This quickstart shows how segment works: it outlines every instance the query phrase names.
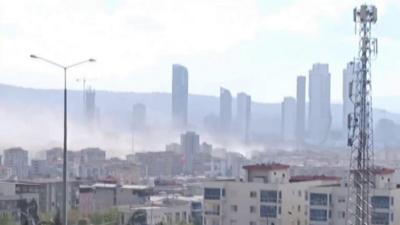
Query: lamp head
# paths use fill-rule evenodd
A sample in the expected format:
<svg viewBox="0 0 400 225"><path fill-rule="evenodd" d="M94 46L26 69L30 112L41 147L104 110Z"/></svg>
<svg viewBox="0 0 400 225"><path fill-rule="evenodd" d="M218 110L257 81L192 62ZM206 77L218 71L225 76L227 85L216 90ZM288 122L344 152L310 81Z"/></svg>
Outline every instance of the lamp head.
<svg viewBox="0 0 400 225"><path fill-rule="evenodd" d="M38 58L36 55L32 54L31 53L30 57L35 59Z"/></svg>
<svg viewBox="0 0 400 225"><path fill-rule="evenodd" d="M91 59L90 57L89 62L96 62L96 60L92 58Z"/></svg>

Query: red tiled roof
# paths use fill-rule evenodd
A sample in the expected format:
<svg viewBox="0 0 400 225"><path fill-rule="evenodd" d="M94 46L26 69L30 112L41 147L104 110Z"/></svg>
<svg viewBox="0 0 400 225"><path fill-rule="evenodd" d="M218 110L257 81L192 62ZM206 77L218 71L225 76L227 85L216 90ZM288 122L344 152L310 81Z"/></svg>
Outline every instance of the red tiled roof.
<svg viewBox="0 0 400 225"><path fill-rule="evenodd" d="M376 175L385 175L392 174L396 171L393 169L382 167L378 167L374 169L373 172Z"/></svg>
<svg viewBox="0 0 400 225"><path fill-rule="evenodd" d="M308 181L327 180L331 180L333 181L342 179L340 177L332 176L319 175L309 176L305 175L301 175L299 176L292 176L289 181L292 182L301 182Z"/></svg>
<svg viewBox="0 0 400 225"><path fill-rule="evenodd" d="M289 168L291 166L287 165L278 163L273 163L269 164L256 164L243 166L243 169L248 170L285 170Z"/></svg>

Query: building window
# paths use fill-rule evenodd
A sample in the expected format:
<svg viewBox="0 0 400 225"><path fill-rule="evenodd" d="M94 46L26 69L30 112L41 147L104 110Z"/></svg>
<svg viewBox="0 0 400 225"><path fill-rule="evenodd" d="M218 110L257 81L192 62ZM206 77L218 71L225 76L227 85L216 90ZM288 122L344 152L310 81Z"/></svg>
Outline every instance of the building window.
<svg viewBox="0 0 400 225"><path fill-rule="evenodd" d="M256 213L256 206L250 206L250 213Z"/></svg>
<svg viewBox="0 0 400 225"><path fill-rule="evenodd" d="M276 218L277 216L277 208L278 207L274 206L261 205L260 208L260 217L267 218Z"/></svg>
<svg viewBox="0 0 400 225"><path fill-rule="evenodd" d="M256 225L258 224L254 221L250 221L249 225Z"/></svg>
<svg viewBox="0 0 400 225"><path fill-rule="evenodd" d="M237 212L238 210L238 206L236 205L231 205L231 211L233 212Z"/></svg>
<svg viewBox="0 0 400 225"><path fill-rule="evenodd" d="M327 221L327 210L317 209L310 209L310 221Z"/></svg>
<svg viewBox="0 0 400 225"><path fill-rule="evenodd" d="M260 201L263 202L276 203L277 201L277 191L268 191L262 190L260 194Z"/></svg>
<svg viewBox="0 0 400 225"><path fill-rule="evenodd" d="M301 211L301 207L302 206L298 205L297 210L299 213Z"/></svg>
<svg viewBox="0 0 400 225"><path fill-rule="evenodd" d="M372 224L389 224L389 213L373 212L372 214L372 218L371 220Z"/></svg>
<svg viewBox="0 0 400 225"><path fill-rule="evenodd" d="M257 192L255 191L251 191L250 194L250 198L256 198L257 196Z"/></svg>
<svg viewBox="0 0 400 225"><path fill-rule="evenodd" d="M328 199L327 194L321 194L315 193L311 193L310 196L310 205L321 206L326 206L328 202Z"/></svg>
<svg viewBox="0 0 400 225"><path fill-rule="evenodd" d="M387 196L373 196L371 199L372 204L373 208L380 209L388 209L390 204L390 198Z"/></svg>
<svg viewBox="0 0 400 225"><path fill-rule="evenodd" d="M219 200L221 197L221 189L217 188L205 188L204 191L204 199L209 200Z"/></svg>

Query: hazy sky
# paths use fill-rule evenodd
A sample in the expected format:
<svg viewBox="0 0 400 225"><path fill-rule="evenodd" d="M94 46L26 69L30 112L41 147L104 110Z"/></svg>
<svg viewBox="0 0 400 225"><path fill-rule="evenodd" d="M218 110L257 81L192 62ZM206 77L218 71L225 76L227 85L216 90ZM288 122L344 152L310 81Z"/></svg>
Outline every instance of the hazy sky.
<svg viewBox="0 0 400 225"><path fill-rule="evenodd" d="M218 95L220 85L228 88L235 94L240 91L246 91L257 101L279 102L287 95L295 95L296 75L307 74L313 62L329 63L332 76L332 95L334 101L341 101L342 81L342 70L347 62L357 54L357 41L352 20L352 9L362 1L351 0L157 0L0 0L0 83L42 88L62 88L62 71L28 57L32 53L67 64L94 56L99 62L71 70L69 86L75 88L81 88L74 78L84 76L94 80L88 82L99 89L145 92L158 91L169 92L171 88L171 63L179 63L189 67L189 92L199 94ZM400 44L400 0L372 0L378 7L379 17L373 33L379 40L379 55L373 66L373 91L376 96L400 96L399 86Z"/></svg>

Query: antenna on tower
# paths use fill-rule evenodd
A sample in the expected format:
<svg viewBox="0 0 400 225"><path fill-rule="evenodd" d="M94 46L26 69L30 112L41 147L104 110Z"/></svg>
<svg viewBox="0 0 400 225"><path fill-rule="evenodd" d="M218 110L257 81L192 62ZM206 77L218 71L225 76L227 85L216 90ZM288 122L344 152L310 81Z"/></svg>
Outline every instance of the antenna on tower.
<svg viewBox="0 0 400 225"><path fill-rule="evenodd" d="M377 39L371 37L371 26L377 22L377 8L372 5L364 5L359 6L353 10L353 19L355 23L356 32L359 36L359 42L358 57L354 61L354 77L349 88L349 97L354 105L354 111L348 117L348 146L351 147L351 154L349 171L348 190L347 213L346 224L351 225L371 225L371 208L370 197L371 191L374 187L373 160L373 124L372 107L371 84L371 58L377 54Z"/></svg>

